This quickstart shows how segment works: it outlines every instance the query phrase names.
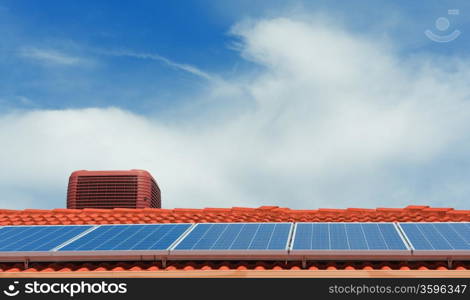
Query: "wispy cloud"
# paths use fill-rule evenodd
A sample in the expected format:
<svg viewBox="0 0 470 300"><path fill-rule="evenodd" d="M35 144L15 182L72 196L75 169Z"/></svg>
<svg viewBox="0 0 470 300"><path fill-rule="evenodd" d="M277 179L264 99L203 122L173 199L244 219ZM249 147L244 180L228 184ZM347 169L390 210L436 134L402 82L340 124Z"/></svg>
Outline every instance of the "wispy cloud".
<svg viewBox="0 0 470 300"><path fill-rule="evenodd" d="M87 61L79 57L66 54L57 50L49 49L44 49L33 47L22 47L19 51L19 55L26 58L35 60L42 63L49 64L69 66L78 65L83 63Z"/></svg>
<svg viewBox="0 0 470 300"><path fill-rule="evenodd" d="M17 99L20 104L24 106L33 107L37 105L29 98L24 96L23 96L17 96Z"/></svg>
<svg viewBox="0 0 470 300"><path fill-rule="evenodd" d="M116 56L131 57L139 59L146 59L158 61L162 62L171 67L177 69L190 73L197 76L208 80L212 80L216 79L216 77L194 66L186 64L175 62L167 58L155 53L149 54L151 53L139 53L131 51L125 50L99 50L98 53L106 55Z"/></svg>

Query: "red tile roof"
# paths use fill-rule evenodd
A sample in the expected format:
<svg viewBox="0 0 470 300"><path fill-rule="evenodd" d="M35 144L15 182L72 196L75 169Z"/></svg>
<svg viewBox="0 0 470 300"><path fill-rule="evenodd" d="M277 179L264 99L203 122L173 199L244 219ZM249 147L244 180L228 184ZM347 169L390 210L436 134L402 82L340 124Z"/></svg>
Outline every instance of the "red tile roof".
<svg viewBox="0 0 470 300"><path fill-rule="evenodd" d="M301 270L302 266L300 262L283 262L261 261L223 261L219 262L215 261L180 261L174 262L168 261L166 266L164 267L161 262L92 262L82 263L78 262L58 263L31 263L26 269L23 263L0 263L0 272L68 272L107 271L161 271L182 270L186 271L195 270ZM308 262L305 269L310 270L448 270L452 269L459 270L470 270L470 262L456 262L450 269L446 262L401 262L397 261L385 262Z"/></svg>
<svg viewBox="0 0 470 300"><path fill-rule="evenodd" d="M234 207L230 208L178 209L86 209L80 210L64 209L42 210L31 209L21 210L0 210L0 225L34 225L109 224L156 223L223 222L409 222L434 222L457 221L470 221L470 210L455 210L451 208L434 208L427 206L408 206L404 208L389 208L363 209L357 208L335 209L296 210L274 206L262 206L257 208ZM90 272L123 271L127 272L142 271L163 271L222 270L301 270L303 266L298 262L232 261L219 262L176 261L168 263L164 268L160 262L100 262L78 263L32 263L26 267L21 263L0 263L0 273L31 272ZM470 270L470 262L454 262L451 268L444 262L396 262L390 261L366 262L309 262L304 270L434 270L438 271L453 270Z"/></svg>
<svg viewBox="0 0 470 300"><path fill-rule="evenodd" d="M403 208L387 208L365 209L355 208L335 209L297 210L273 206L263 206L256 208L246 208L242 207L222 208L186 209L182 208L170 209L157 209L153 208L137 209L85 209L81 210L65 209L39 210L35 209L17 210L0 210L0 225L34 225L107 224L157 223L228 222L396 222L406 222L410 221L421 222L470 221L470 210L455 210L451 208L434 208L426 206L410 206Z"/></svg>

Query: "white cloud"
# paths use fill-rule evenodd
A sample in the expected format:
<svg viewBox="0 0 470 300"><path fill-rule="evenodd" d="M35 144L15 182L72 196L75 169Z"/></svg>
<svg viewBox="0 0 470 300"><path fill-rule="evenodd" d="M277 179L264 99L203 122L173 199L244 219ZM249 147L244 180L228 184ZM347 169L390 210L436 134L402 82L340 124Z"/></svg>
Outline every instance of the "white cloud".
<svg viewBox="0 0 470 300"><path fill-rule="evenodd" d="M175 62L167 58L155 53L149 54L151 53L139 53L131 51L126 50L114 51L110 51L100 50L99 53L108 55L117 56L123 56L136 58L141 59L148 59L162 62L170 67L187 72L199 77L209 80L215 79L215 77L209 73L205 72L194 66Z"/></svg>
<svg viewBox="0 0 470 300"><path fill-rule="evenodd" d="M401 57L392 45L370 37L356 35L323 22L311 23L280 18L237 25L232 32L242 38L241 55L264 67L261 73L223 81L208 81L208 95L200 99L191 119L183 108L182 118L166 125L161 121L133 114L117 108L26 112L0 116L0 139L6 146L0 148L0 190L31 191L27 193L11 193L18 207L31 206L31 193L63 195L52 202L39 198L36 207L65 205L66 176L75 169L148 169L157 178L163 191L164 207L253 206L274 204L296 208L402 206L413 203L464 207L467 180L452 181L457 171L445 165L449 160L468 163L470 112L469 62L465 60L444 60L430 56ZM5 199L1 206L10 206Z"/></svg>
<svg viewBox="0 0 470 300"><path fill-rule="evenodd" d="M22 47L19 52L20 56L40 62L46 64L70 66L83 64L87 61L82 58L63 53L57 50L47 49L43 49L32 47Z"/></svg>

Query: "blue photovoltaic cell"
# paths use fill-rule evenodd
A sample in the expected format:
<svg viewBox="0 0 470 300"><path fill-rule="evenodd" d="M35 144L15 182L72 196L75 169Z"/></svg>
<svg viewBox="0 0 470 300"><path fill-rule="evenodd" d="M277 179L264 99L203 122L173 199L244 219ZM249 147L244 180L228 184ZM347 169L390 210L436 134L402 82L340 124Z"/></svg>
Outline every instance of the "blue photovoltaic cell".
<svg viewBox="0 0 470 300"><path fill-rule="evenodd" d="M91 228L93 226L10 226L0 228L0 252L7 251L48 251L60 245L78 235Z"/></svg>
<svg viewBox="0 0 470 300"><path fill-rule="evenodd" d="M470 250L470 223L463 222L461 223L400 223L400 225L414 249L419 250Z"/></svg>
<svg viewBox="0 0 470 300"><path fill-rule="evenodd" d="M104 250L108 251L113 250L165 250L181 236L191 225L189 224L146 224L144 225L102 225L84 236L59 249L59 251L91 251Z"/></svg>
<svg viewBox="0 0 470 300"><path fill-rule="evenodd" d="M234 223L230 224L224 223L203 223L197 225L188 235L177 244L174 250L286 250L290 231L292 224L288 223Z"/></svg>
<svg viewBox="0 0 470 300"><path fill-rule="evenodd" d="M297 223L293 244L293 250L406 250L407 248L393 224L389 223Z"/></svg>

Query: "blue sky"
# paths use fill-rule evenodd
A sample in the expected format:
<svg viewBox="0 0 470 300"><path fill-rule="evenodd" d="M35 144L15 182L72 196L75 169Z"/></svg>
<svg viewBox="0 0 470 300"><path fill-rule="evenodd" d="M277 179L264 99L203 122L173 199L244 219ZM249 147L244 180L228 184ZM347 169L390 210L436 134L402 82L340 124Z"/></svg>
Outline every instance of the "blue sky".
<svg viewBox="0 0 470 300"><path fill-rule="evenodd" d="M185 1L184 5L171 1L124 1L118 5L109 1L1 1L2 24L5 42L3 46L1 97L5 109L30 108L60 109L67 108L119 106L140 113L163 109L176 105L180 101L187 101L187 95L201 93L205 86L200 78L170 67L159 61L153 61L131 57L118 57L102 53L117 51L128 51L136 53L157 54L173 61L196 66L201 69L224 76L232 76L255 67L245 60L230 46L238 41L230 32L230 28L240 20L320 12L339 18L339 23L343 23L357 32L387 35L403 44L403 51L407 53L426 51L443 53L447 55L464 54L469 45L469 38L464 35L457 42L445 47L432 43L422 34L425 29L433 27L435 19L440 16L447 16L447 9L456 7L462 11L462 15L449 17L456 29L468 26L464 13L470 5L462 1L426 1L422 2L396 1L316 1L314 5L309 2L259 1L224 1L222 5L214 1ZM49 65L20 57L21 49L29 48L90 61L73 68L66 64ZM392 27L387 22L394 22Z"/></svg>
<svg viewBox="0 0 470 300"><path fill-rule="evenodd" d="M0 206L11 208L42 207L63 207L67 175L76 169L150 169L162 186L164 207L177 207L282 205L295 208L400 206L418 204L467 208L469 170L468 99L470 24L469 1L183 1L17 1L0 1L0 138L6 146L0 153L0 187L8 199L0 200ZM443 36L459 29L461 35L449 43L435 43L423 33L428 29ZM439 31L434 24L439 17L449 20L449 29Z"/></svg>

